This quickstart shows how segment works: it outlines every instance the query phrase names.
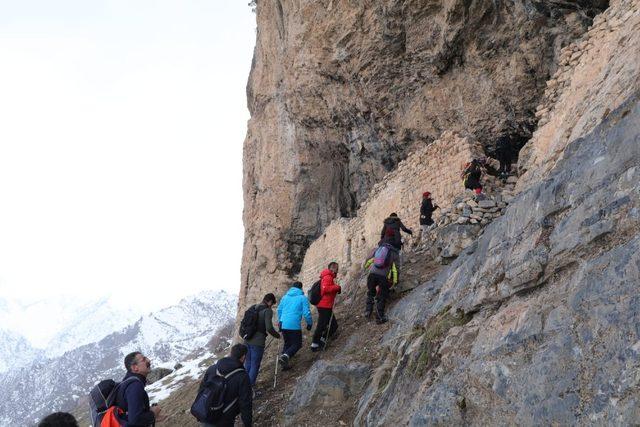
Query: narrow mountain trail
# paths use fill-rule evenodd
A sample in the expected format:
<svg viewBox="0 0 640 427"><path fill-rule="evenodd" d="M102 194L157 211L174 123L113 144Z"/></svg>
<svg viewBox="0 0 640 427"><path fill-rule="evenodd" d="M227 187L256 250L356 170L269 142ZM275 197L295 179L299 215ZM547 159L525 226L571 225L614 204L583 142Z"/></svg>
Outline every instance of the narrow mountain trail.
<svg viewBox="0 0 640 427"><path fill-rule="evenodd" d="M339 324L339 333L336 339L330 341L327 350L314 353L310 349L312 331L303 333L303 347L292 360L290 371L278 371L276 388L274 388L275 359L282 342L272 342L266 352L256 386L257 397L254 401L254 421L257 426L282 425L287 404L298 380L303 377L316 361L324 360L339 364L362 363L374 367L382 360L385 349L381 344L382 337L390 327L392 321L378 326L373 318L365 319L364 312L366 293L366 274L363 272L351 280L342 282L344 293L338 297L336 304L336 317ZM399 286L402 291L392 293L387 306L387 311L401 298L406 298L402 294L414 287L419 283L423 283L436 274L442 266L434 262L432 258L426 254L427 246L416 246L413 250L409 250L403 255L405 259ZM339 413L331 412L310 413L306 416L296 417L306 425L351 425L356 414L358 396L348 396L342 406L343 410Z"/></svg>

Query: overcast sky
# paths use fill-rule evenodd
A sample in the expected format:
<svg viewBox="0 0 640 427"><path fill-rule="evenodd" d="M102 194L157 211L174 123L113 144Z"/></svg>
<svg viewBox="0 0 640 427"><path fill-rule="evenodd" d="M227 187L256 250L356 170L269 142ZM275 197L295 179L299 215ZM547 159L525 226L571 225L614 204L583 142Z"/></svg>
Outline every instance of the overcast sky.
<svg viewBox="0 0 640 427"><path fill-rule="evenodd" d="M244 0L0 0L0 298L30 300L63 295L82 297L100 297L112 294L152 309L175 302L182 296L210 288L238 289L242 242L242 146L248 118L245 90L255 39L255 16Z"/></svg>

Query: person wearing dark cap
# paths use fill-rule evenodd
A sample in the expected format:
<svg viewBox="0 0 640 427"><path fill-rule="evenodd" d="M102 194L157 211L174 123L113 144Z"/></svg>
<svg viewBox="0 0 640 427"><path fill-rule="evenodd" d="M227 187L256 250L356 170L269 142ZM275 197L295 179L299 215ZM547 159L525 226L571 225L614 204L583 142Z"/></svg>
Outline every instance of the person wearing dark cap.
<svg viewBox="0 0 640 427"><path fill-rule="evenodd" d="M425 236L427 232L434 224L432 217L434 211L440 207L433 204L431 197L431 193L427 191L423 193L423 197L420 212L421 237Z"/></svg>
<svg viewBox="0 0 640 427"><path fill-rule="evenodd" d="M278 361L282 364L283 371L289 369L289 361L297 352L302 346L302 336L301 323L303 316L306 322L306 329L310 331L313 323L310 308L309 302L302 289L302 283L298 282L294 282L281 301L278 307L278 315L280 328L284 341L283 349Z"/></svg>
<svg viewBox="0 0 640 427"><path fill-rule="evenodd" d="M276 304L276 296L272 293L267 293L264 297L261 303L255 306L258 316L257 329L253 336L245 340L248 350L244 366L248 373L251 381L251 386L255 385L259 371L265 348L267 335L268 334L277 339L281 336L275 329L272 322L273 313L271 307Z"/></svg>

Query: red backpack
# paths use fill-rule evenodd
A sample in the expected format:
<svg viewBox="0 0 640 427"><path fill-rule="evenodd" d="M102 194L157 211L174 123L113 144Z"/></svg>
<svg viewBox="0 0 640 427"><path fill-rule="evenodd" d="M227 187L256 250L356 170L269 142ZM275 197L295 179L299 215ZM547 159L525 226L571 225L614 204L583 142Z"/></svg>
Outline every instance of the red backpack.
<svg viewBox="0 0 640 427"><path fill-rule="evenodd" d="M120 427L124 426L125 421L123 420L122 415L124 415L124 411L120 408L115 406L110 406L104 414L102 419L100 423L100 427Z"/></svg>

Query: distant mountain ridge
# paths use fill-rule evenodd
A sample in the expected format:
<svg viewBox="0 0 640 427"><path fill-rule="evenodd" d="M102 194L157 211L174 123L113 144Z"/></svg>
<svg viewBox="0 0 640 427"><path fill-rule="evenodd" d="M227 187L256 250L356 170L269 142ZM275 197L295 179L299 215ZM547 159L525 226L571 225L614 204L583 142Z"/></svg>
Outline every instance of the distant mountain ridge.
<svg viewBox="0 0 640 427"><path fill-rule="evenodd" d="M68 351L83 345L98 341L111 333L118 331L133 323L143 315L145 311L126 306L122 307L107 297L96 300L74 299L72 305L68 296L61 295L55 298L26 302L13 299L0 298L0 335L3 339L0 343L0 372L20 367L44 356L51 358L59 356ZM19 357L14 354L17 349L21 349Z"/></svg>
<svg viewBox="0 0 640 427"><path fill-rule="evenodd" d="M182 299L178 304L142 317L136 322L117 332L112 333L97 342L86 344L53 358L40 357L26 366L0 373L0 394L10 398L0 399L0 425L5 426L34 424L44 415L56 410L69 410L85 397L93 384L104 378L120 379L124 374L122 363L124 355L133 350L142 351L150 357L154 366L172 365L193 351L204 346L219 328L234 318L237 305L237 296L224 291L207 291Z"/></svg>

